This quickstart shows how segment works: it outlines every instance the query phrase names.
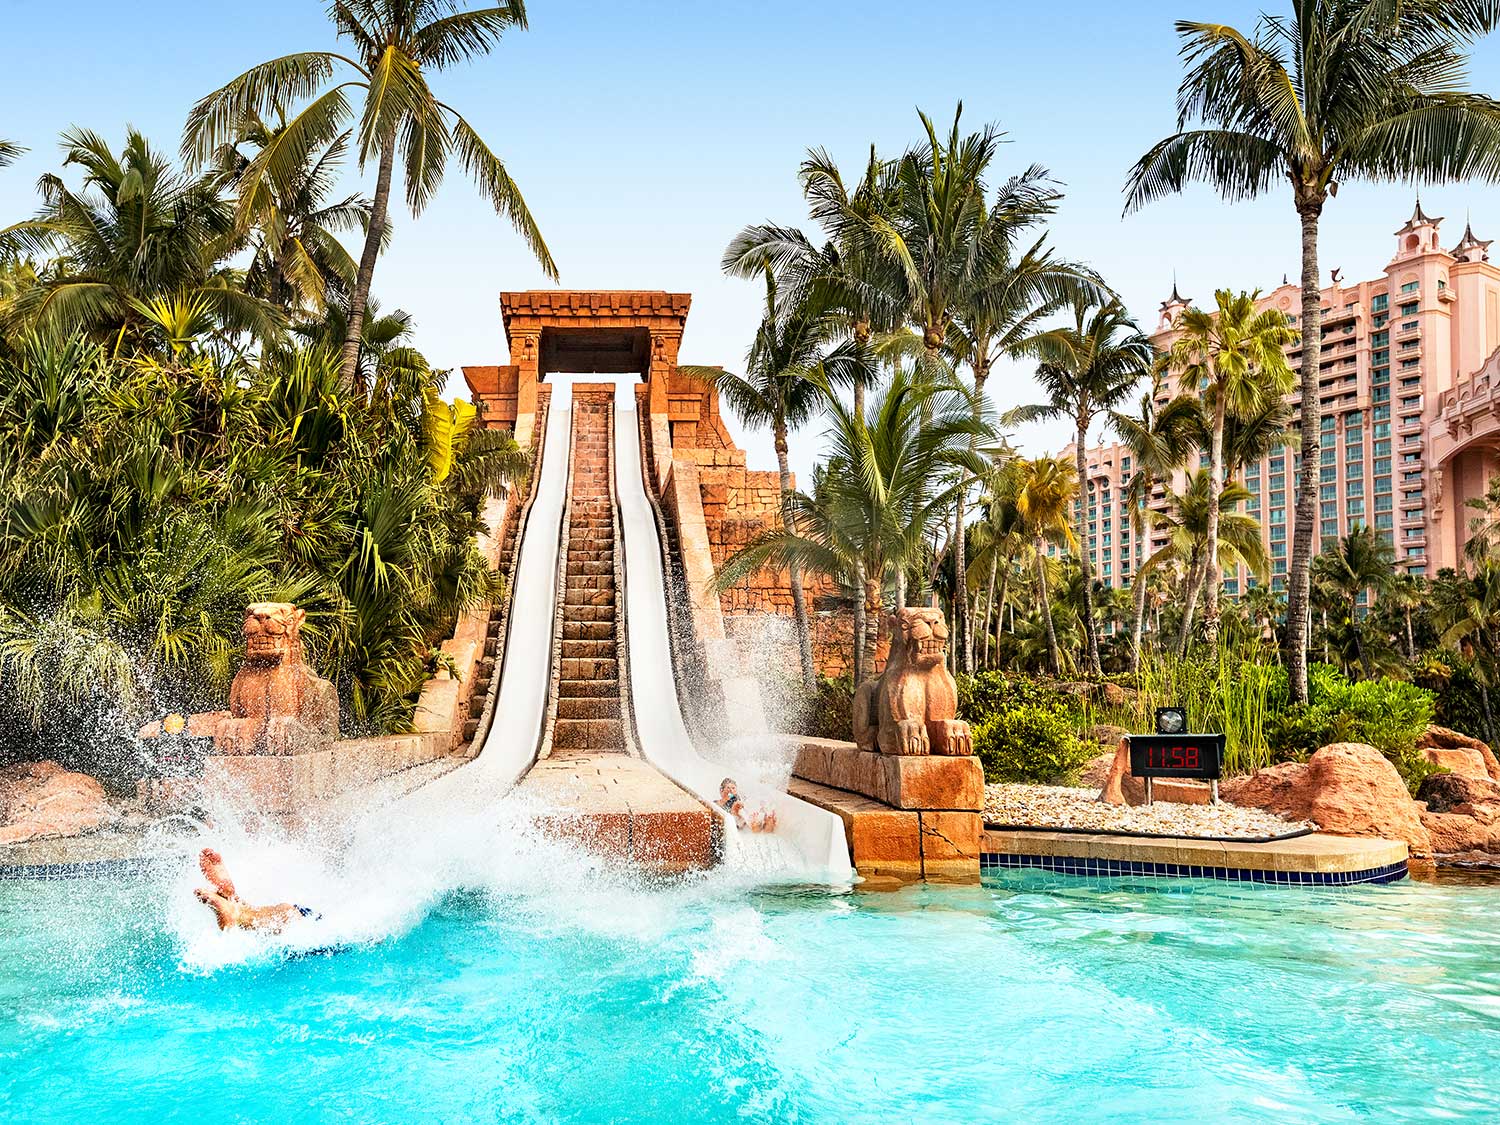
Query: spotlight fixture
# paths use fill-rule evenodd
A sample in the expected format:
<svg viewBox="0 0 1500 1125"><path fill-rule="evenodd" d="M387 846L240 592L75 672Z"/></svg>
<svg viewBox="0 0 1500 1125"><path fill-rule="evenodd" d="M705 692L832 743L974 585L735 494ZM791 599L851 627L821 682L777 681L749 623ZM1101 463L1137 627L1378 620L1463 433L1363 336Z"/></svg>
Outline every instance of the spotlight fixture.
<svg viewBox="0 0 1500 1125"><path fill-rule="evenodd" d="M1160 707L1155 710L1155 726L1157 734L1181 734L1187 731L1187 713L1184 707Z"/></svg>

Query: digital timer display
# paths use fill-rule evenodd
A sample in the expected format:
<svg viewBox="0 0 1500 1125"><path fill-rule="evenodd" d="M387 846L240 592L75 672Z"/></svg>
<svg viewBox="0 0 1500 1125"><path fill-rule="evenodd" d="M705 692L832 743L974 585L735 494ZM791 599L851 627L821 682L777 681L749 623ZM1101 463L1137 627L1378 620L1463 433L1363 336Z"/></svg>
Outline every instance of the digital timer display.
<svg viewBox="0 0 1500 1125"><path fill-rule="evenodd" d="M1225 740L1223 734L1168 734L1164 735L1130 735L1129 740L1131 773L1138 778L1157 777L1214 780L1221 778Z"/></svg>

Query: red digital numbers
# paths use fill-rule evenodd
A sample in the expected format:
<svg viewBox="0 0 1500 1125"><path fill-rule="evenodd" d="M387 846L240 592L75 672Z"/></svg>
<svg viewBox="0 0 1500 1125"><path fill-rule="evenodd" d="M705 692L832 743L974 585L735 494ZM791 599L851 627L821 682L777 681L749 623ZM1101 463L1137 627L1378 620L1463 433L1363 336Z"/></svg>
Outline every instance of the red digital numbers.
<svg viewBox="0 0 1500 1125"><path fill-rule="evenodd" d="M1163 745L1149 747L1147 753L1148 768L1157 769L1186 770L1197 770L1201 768L1200 748L1195 745Z"/></svg>

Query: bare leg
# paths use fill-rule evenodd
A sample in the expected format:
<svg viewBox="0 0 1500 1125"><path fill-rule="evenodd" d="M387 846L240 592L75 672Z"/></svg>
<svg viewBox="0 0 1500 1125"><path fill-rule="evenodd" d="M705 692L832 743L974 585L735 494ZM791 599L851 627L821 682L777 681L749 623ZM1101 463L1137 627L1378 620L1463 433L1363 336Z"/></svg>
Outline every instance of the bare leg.
<svg viewBox="0 0 1500 1125"><path fill-rule="evenodd" d="M236 901L208 888L200 888L194 891L196 897L214 911L218 925L221 930L227 930L241 923L241 908Z"/></svg>
<svg viewBox="0 0 1500 1125"><path fill-rule="evenodd" d="M228 899L234 899L236 895L235 888L222 857L218 852L210 848L203 848L200 854L199 864L204 876L218 893Z"/></svg>

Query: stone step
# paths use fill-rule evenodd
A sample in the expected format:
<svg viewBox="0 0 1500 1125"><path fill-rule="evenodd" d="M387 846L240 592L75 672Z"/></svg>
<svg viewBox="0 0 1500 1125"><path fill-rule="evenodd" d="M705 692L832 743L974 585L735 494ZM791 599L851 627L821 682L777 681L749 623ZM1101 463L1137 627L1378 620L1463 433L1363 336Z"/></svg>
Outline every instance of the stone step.
<svg viewBox="0 0 1500 1125"><path fill-rule="evenodd" d="M615 628L613 622L565 620L563 626L563 640L608 640L615 636Z"/></svg>
<svg viewBox="0 0 1500 1125"><path fill-rule="evenodd" d="M584 680L578 679L560 681L558 699L573 698L601 698L612 697L619 699L619 684L617 679L592 679Z"/></svg>
<svg viewBox="0 0 1500 1125"><path fill-rule="evenodd" d="M620 701L617 694L612 696L590 697L558 697L558 719L617 719L621 718Z"/></svg>
<svg viewBox="0 0 1500 1125"><path fill-rule="evenodd" d="M561 656L565 659L596 658L614 657L618 648L614 639L588 640L571 640L565 639L562 643Z"/></svg>
<svg viewBox="0 0 1500 1125"><path fill-rule="evenodd" d="M566 606L614 606L614 589L603 590L570 588L565 591L564 602Z"/></svg>
<svg viewBox="0 0 1500 1125"><path fill-rule="evenodd" d="M561 680L618 680L618 661L613 658L580 658L572 659L564 657L561 661Z"/></svg>
<svg viewBox="0 0 1500 1125"><path fill-rule="evenodd" d="M562 749L603 751L624 749L622 721L618 718L606 719L579 719L559 717L555 724L553 746Z"/></svg>
<svg viewBox="0 0 1500 1125"><path fill-rule="evenodd" d="M484 656L493 658L497 654L498 646L498 636L492 636L485 639L484 652Z"/></svg>
<svg viewBox="0 0 1500 1125"><path fill-rule="evenodd" d="M583 574L569 573L566 580L566 589L609 591L614 591L614 578L612 574Z"/></svg>
<svg viewBox="0 0 1500 1125"><path fill-rule="evenodd" d="M464 741L471 741L476 735L479 723L478 717L464 721Z"/></svg>

